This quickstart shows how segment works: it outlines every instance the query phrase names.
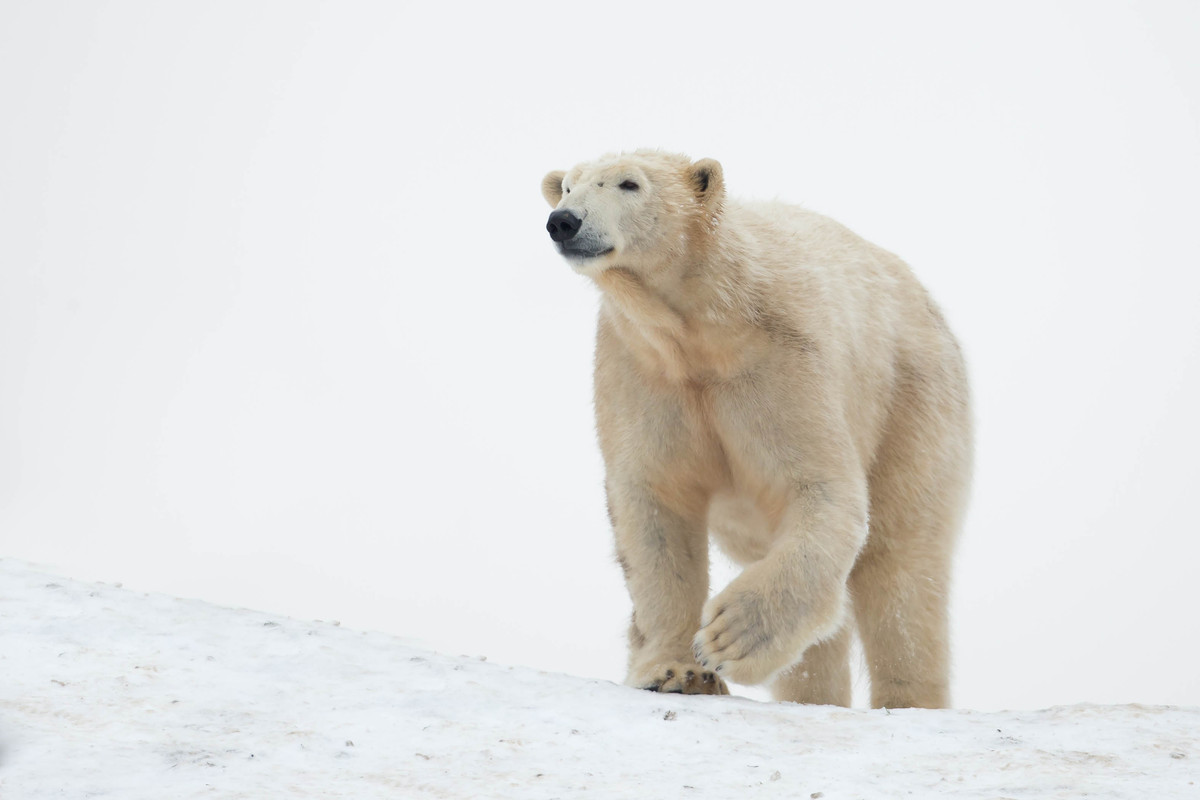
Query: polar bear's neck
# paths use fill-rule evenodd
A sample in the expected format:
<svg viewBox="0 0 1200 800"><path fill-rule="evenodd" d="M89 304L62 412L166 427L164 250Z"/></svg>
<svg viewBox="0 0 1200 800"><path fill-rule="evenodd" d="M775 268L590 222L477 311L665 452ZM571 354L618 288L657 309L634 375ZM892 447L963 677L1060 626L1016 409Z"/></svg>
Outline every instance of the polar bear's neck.
<svg viewBox="0 0 1200 800"><path fill-rule="evenodd" d="M699 263L691 270L671 276L664 286L654 285L628 269L612 268L595 277L604 294L606 310L618 338L647 372L673 382L706 382L731 377L741 372L747 363L755 358L763 332L750 322L754 315L744 294L728 292L723 282L712 282L707 264ZM732 267L726 266L720 273L728 275Z"/></svg>

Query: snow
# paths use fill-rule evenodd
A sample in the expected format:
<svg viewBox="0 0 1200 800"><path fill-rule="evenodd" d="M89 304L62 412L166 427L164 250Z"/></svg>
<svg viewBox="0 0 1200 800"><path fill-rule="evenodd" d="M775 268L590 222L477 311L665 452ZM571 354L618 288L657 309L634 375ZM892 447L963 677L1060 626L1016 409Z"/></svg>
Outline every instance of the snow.
<svg viewBox="0 0 1200 800"><path fill-rule="evenodd" d="M310 796L368 798L701 798L756 797L1157 798L1200 797L1200 708L1080 705L1021 712L854 710L757 702L743 698L658 695L598 681L434 653L392 636L352 631L333 622L309 622L58 577L10 558L0 564L0 797L245 798Z"/></svg>

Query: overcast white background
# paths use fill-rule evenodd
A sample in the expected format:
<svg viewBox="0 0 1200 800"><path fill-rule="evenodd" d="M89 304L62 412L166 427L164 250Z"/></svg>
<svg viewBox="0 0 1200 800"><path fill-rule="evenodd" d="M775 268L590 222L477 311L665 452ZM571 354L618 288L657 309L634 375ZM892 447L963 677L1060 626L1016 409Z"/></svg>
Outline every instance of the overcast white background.
<svg viewBox="0 0 1200 800"><path fill-rule="evenodd" d="M1200 7L1194 3L760 4L547 3L543 4L29 2L0 6L0 552L80 577L401 634L448 652L620 681L628 603L612 554L591 413L591 357L596 291L555 256L544 230L543 173L615 150L653 146L721 160L731 194L794 201L831 215L906 259L942 304L970 359L978 422L976 487L958 561L955 591L956 704L971 708L1028 708L1081 701L1200 704L1200 524L1197 517L1200 386Z"/></svg>

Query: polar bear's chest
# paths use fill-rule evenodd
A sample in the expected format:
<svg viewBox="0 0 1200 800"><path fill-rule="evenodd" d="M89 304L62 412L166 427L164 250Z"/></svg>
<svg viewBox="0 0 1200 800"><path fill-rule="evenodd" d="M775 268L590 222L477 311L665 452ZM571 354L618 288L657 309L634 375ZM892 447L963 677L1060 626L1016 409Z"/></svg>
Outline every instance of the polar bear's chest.
<svg viewBox="0 0 1200 800"><path fill-rule="evenodd" d="M731 492L719 492L711 498L707 521L709 533L717 544L733 561L744 565L763 559L775 539L775 526L750 495Z"/></svg>
<svg viewBox="0 0 1200 800"><path fill-rule="evenodd" d="M747 430L746 421L740 414L730 416L722 411L720 402L713 396L722 394L717 386L697 391L690 406L698 412L692 418L688 444L681 450L691 455L672 465L678 470L677 477L685 483L694 481L693 489L708 497L708 527L715 540L730 557L741 563L749 563L763 557L777 537L780 524L788 503L787 471L755 437L763 432Z"/></svg>

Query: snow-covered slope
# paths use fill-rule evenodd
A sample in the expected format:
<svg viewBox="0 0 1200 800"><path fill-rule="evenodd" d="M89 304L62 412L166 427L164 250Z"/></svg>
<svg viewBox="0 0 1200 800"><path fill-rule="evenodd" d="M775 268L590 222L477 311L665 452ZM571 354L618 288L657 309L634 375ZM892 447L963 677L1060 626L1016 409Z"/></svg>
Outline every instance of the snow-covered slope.
<svg viewBox="0 0 1200 800"><path fill-rule="evenodd" d="M334 623L300 621L53 577L19 562L0 560L0 796L7 800L48 797L183 798L188 797L507 798L954 797L959 798L1200 797L1200 708L1072 706L1031 712L873 711L758 703L747 699L656 695L615 685L422 651L390 636L345 630Z"/></svg>

